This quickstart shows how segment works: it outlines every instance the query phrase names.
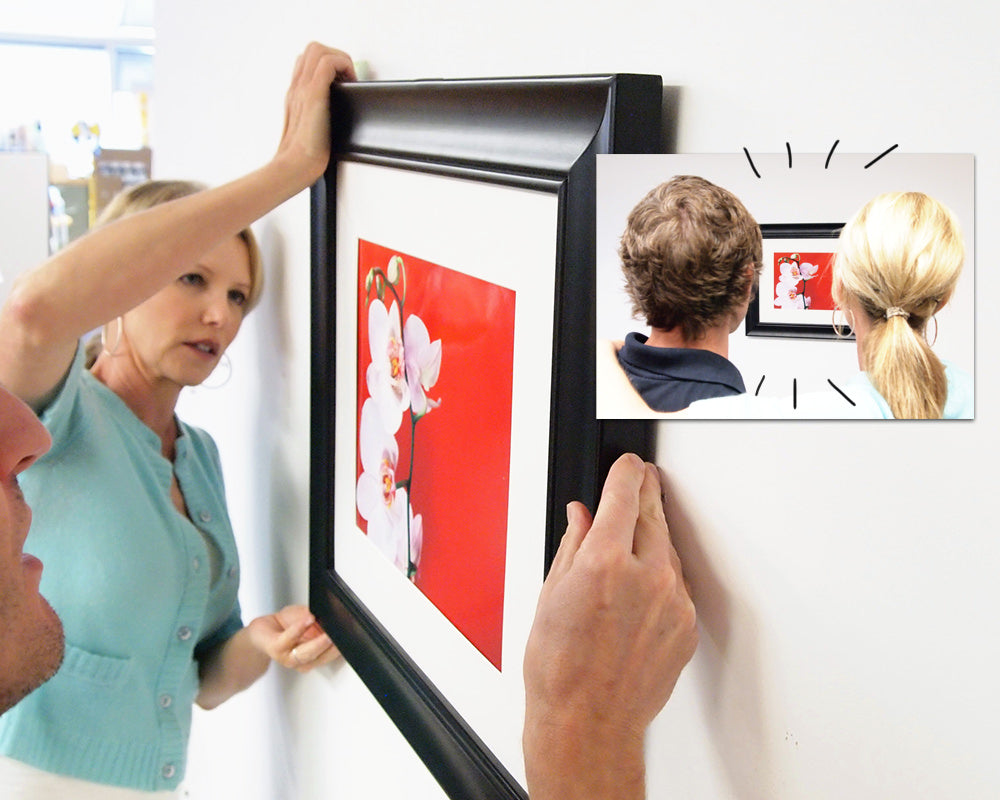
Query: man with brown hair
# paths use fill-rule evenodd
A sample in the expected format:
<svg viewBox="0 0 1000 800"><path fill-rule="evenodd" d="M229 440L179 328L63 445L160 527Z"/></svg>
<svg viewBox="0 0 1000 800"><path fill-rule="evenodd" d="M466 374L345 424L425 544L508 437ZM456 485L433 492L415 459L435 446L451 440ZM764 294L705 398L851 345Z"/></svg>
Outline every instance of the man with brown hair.
<svg viewBox="0 0 1000 800"><path fill-rule="evenodd" d="M762 241L759 225L733 194L697 176L678 176L654 188L631 210L619 250L626 286L636 317L644 317L651 330L650 336L630 332L618 354L619 363L647 404L656 411L678 411L700 399L741 394L747 391L740 373L728 359L728 337L743 321L762 268Z"/></svg>

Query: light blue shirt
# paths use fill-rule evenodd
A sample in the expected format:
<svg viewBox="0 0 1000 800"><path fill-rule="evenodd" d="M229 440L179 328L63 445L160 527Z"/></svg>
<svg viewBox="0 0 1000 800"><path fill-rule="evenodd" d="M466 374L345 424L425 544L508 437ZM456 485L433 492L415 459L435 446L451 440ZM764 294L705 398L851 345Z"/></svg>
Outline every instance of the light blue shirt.
<svg viewBox="0 0 1000 800"><path fill-rule="evenodd" d="M889 405L873 386L866 373L860 371L838 388L830 386L828 391L803 393L797 397L757 397L749 394L698 401L689 406L686 416L701 418L728 419L777 419L788 418L811 419L894 419ZM943 419L974 419L974 382L971 375L958 367L945 362L948 390Z"/></svg>
<svg viewBox="0 0 1000 800"><path fill-rule="evenodd" d="M62 619L66 635L66 657L57 675L0 718L0 752L44 770L95 782L153 791L176 789L184 774L193 702L199 687L197 657L242 628L237 596L239 569L216 446L207 433L180 422L174 465L162 456L160 438L133 414L120 398L84 369L81 347L57 397L40 416L54 438L52 450L22 475L21 484L34 516L25 549L45 562L41 590ZM169 494L174 471L194 524L175 510Z"/></svg>

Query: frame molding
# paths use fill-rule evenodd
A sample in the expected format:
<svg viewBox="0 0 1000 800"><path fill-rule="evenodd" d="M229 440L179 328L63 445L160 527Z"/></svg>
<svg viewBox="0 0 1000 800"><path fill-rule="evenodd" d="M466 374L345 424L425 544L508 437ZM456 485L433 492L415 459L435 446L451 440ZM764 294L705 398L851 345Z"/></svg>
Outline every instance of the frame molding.
<svg viewBox="0 0 1000 800"><path fill-rule="evenodd" d="M595 301L595 201L596 153L658 152L661 146L662 80L656 75L598 75L542 78L413 81L335 85L330 92L334 153L327 171L311 190L312 240L312 294L310 550L310 607L339 648L450 797L459 800L527 800L525 791L336 572L333 555L334 438L335 334L336 173L339 162L356 161L557 193L558 215L548 485L544 550L546 573L561 537L566 503L579 498L594 508L610 463L625 450L651 457L653 429L646 421L595 420L594 357Z"/></svg>

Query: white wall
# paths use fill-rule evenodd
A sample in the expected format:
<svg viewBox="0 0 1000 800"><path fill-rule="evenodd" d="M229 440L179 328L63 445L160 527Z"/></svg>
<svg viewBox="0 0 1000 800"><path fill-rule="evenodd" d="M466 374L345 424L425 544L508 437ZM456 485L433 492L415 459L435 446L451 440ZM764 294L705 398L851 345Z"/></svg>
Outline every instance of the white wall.
<svg viewBox="0 0 1000 800"><path fill-rule="evenodd" d="M839 153L878 153L897 141L901 153L965 152L977 154L978 420L967 425L666 423L657 458L672 480L671 522L694 587L704 630L701 647L649 738L651 798L993 798L1000 792L1000 691L997 687L1000 547L996 533L998 321L989 301L998 294L1000 243L992 221L1000 212L996 105L1000 75L990 10L977 0L819 4L711 0L687 4L620 2L591 14L577 3L512 1L487 8L447 2L350 4L292 0L258 13L215 0L173 0L159 4L154 172L222 181L267 159L279 135L281 101L294 56L310 37L336 44L369 61L380 78L622 71L653 72L680 88L678 151L694 153L782 153L787 141L796 153L826 153L837 138ZM301 195L262 223L272 255L270 304L250 322L233 356L235 377L193 411L219 438L248 570L243 603L252 612L306 597L308 408L308 201ZM443 795L348 668L300 679L273 678L227 708L199 717L193 786L219 785L201 797L309 798ZM252 376L262 364L270 370L266 382Z"/></svg>
<svg viewBox="0 0 1000 800"><path fill-rule="evenodd" d="M41 262L48 256L49 242L48 160L44 153L28 153L0 152L0 304L5 300L15 278L27 269Z"/></svg>

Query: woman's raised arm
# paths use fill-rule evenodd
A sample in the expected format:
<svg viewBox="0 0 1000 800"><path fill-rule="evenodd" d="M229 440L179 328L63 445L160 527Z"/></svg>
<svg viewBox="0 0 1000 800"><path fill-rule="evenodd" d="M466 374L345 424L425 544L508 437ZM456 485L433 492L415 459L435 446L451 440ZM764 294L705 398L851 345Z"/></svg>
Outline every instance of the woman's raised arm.
<svg viewBox="0 0 1000 800"><path fill-rule="evenodd" d="M36 408L51 394L68 367L80 336L134 307L190 269L204 254L319 179L329 160L329 86L335 79L354 79L353 63L345 53L313 43L299 56L286 98L284 131L275 156L264 166L227 184L163 204L119 220L86 235L16 281L0 315L0 383Z"/></svg>

